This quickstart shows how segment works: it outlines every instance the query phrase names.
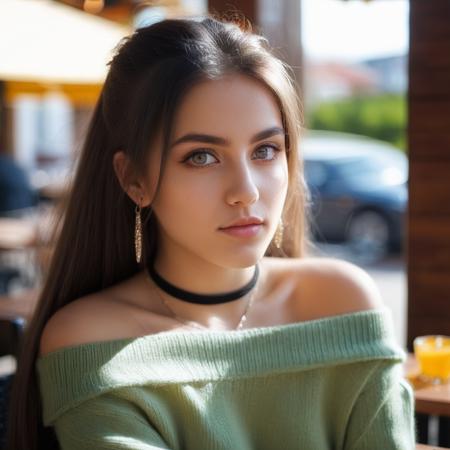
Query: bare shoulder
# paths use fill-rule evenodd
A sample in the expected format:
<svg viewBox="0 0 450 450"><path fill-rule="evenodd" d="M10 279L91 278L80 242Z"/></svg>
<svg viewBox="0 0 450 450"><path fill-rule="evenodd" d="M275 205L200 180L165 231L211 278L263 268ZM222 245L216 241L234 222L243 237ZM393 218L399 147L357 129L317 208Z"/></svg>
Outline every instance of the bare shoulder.
<svg viewBox="0 0 450 450"><path fill-rule="evenodd" d="M384 308L384 304L379 290L373 278L364 270L358 266L347 261L331 258L307 257L300 259L289 259L276 264L282 266L279 270L291 279L295 280L294 298L301 311L301 316L307 319L312 319L361 311Z"/></svg>
<svg viewBox="0 0 450 450"><path fill-rule="evenodd" d="M47 322L43 330L40 341L40 348L39 352L41 356L62 348L91 342L112 339L116 337L113 330L114 318L118 318L115 308L110 306L103 297L102 294L92 294L74 301L66 305L53 314Z"/></svg>

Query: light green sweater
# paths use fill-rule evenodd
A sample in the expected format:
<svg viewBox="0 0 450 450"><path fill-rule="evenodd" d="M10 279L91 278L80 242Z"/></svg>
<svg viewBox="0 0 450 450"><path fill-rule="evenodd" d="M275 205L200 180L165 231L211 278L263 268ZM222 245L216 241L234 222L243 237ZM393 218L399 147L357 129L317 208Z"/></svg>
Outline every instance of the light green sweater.
<svg viewBox="0 0 450 450"><path fill-rule="evenodd" d="M44 424L54 426L62 450L144 449L203 450L320 450L328 449L365 450L411 450L415 447L414 408L412 390L402 377L401 362L406 355L395 343L390 312L383 308L305 322L235 331L169 331L143 337L85 344L61 349L40 358L37 363L43 404Z"/></svg>

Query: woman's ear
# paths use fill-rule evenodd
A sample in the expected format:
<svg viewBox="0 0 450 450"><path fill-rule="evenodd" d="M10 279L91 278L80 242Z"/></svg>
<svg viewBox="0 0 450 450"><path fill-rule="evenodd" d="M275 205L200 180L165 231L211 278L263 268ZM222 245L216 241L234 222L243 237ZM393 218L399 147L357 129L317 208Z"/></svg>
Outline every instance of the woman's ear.
<svg viewBox="0 0 450 450"><path fill-rule="evenodd" d="M124 151L117 151L113 157L113 167L118 180L123 190L124 190L134 203L139 204L143 207L148 205L150 201L147 190L143 181L136 173L128 157Z"/></svg>

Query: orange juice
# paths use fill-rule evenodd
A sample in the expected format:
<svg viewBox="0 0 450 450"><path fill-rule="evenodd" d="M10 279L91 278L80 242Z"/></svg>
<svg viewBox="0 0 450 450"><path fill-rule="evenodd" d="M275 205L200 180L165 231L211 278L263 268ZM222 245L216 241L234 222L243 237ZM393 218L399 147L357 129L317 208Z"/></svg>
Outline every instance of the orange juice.
<svg viewBox="0 0 450 450"><path fill-rule="evenodd" d="M450 337L437 335L435 336L423 336L419 337L414 340L414 351L420 367L421 374L436 381L445 381L450 379Z"/></svg>

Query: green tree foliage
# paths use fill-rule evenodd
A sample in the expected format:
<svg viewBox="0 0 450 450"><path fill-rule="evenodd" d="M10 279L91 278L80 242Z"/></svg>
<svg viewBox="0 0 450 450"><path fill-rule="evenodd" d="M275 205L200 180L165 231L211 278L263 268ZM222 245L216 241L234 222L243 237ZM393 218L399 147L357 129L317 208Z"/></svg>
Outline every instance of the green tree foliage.
<svg viewBox="0 0 450 450"><path fill-rule="evenodd" d="M337 101L321 103L307 115L306 120L309 129L338 131L368 136L391 143L403 151L406 149L406 118L407 112L406 97L399 95L384 94L376 96L353 97Z"/></svg>

